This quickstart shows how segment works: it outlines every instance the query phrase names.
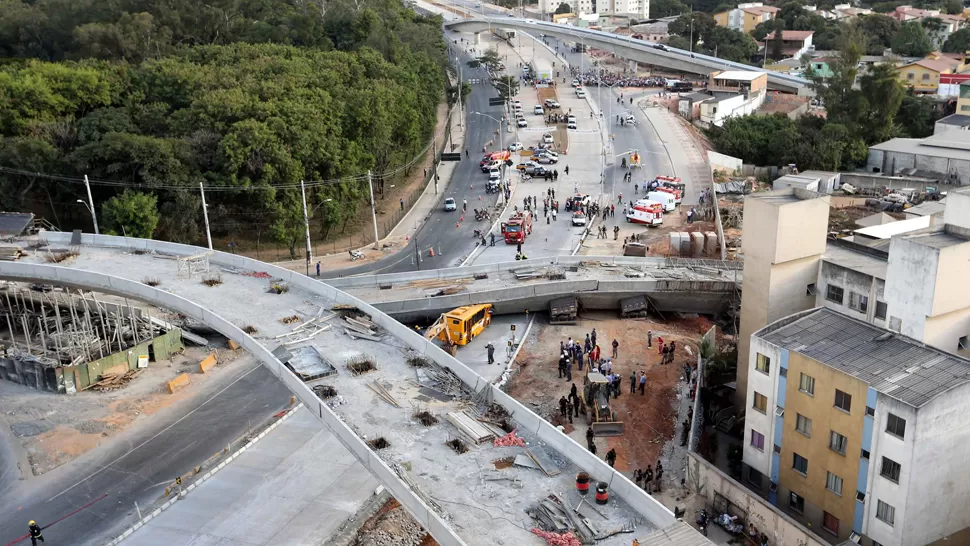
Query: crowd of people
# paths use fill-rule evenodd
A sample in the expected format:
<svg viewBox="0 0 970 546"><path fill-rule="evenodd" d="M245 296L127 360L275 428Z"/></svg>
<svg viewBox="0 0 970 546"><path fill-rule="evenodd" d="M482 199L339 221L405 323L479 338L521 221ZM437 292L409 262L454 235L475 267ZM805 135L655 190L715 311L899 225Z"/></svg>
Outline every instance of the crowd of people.
<svg viewBox="0 0 970 546"><path fill-rule="evenodd" d="M604 71L597 69L592 69L581 72L574 66L571 71L574 78L579 80L585 86L607 86L651 88L652 87L664 87L667 82L666 78L660 77L638 77L614 72Z"/></svg>

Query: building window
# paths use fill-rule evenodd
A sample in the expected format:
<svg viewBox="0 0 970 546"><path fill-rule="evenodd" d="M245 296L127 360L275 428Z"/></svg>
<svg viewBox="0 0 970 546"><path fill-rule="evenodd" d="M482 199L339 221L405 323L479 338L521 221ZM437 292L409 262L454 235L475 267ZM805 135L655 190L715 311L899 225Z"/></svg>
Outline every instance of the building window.
<svg viewBox="0 0 970 546"><path fill-rule="evenodd" d="M970 111L970 105L961 105L960 108L961 111Z"/></svg>
<svg viewBox="0 0 970 546"><path fill-rule="evenodd" d="M877 508L876 517L880 520L890 525L890 526L894 525L894 518L895 508L879 499L877 502Z"/></svg>
<svg viewBox="0 0 970 546"><path fill-rule="evenodd" d="M911 72L907 74L907 80L908 80L912 81L914 78L914 73Z"/></svg>
<svg viewBox="0 0 970 546"><path fill-rule="evenodd" d="M893 460L883 457L880 475L898 484L901 471L901 465Z"/></svg>
<svg viewBox="0 0 970 546"><path fill-rule="evenodd" d="M822 527L826 530L835 535L838 535L839 531L839 522L838 518L827 512L823 512L823 516Z"/></svg>
<svg viewBox="0 0 970 546"><path fill-rule="evenodd" d="M788 373L788 369L786 368L780 368L779 371L779 375L782 377L787 377Z"/></svg>
<svg viewBox="0 0 970 546"><path fill-rule="evenodd" d="M843 479L834 474L828 471L826 481L826 488L830 491L837 495L842 496Z"/></svg>
<svg viewBox="0 0 970 546"><path fill-rule="evenodd" d="M757 353L756 362L756 370L765 374L769 374L770 368L770 358L760 353Z"/></svg>
<svg viewBox="0 0 970 546"><path fill-rule="evenodd" d="M808 460L800 455L796 453L793 456L793 470L807 476L808 466Z"/></svg>
<svg viewBox="0 0 970 546"><path fill-rule="evenodd" d="M766 413L767 403L767 398L763 395L757 392L754 392L754 399L753 408L758 411L764 414Z"/></svg>
<svg viewBox="0 0 970 546"><path fill-rule="evenodd" d="M922 74L921 79L924 81L929 81L930 77L931 76L927 73L923 73L925 74Z"/></svg>
<svg viewBox="0 0 970 546"><path fill-rule="evenodd" d="M844 290L840 287L830 284L826 287L826 299L839 304L843 304L844 298Z"/></svg>
<svg viewBox="0 0 970 546"><path fill-rule="evenodd" d="M874 417L875 413L875 409L869 406L866 406L866 415L870 417Z"/></svg>
<svg viewBox="0 0 970 546"><path fill-rule="evenodd" d="M903 419L889 412L887 421L886 432L894 435L902 439L905 437L905 433L906 421Z"/></svg>
<svg viewBox="0 0 970 546"><path fill-rule="evenodd" d="M861 503L865 503L865 499L866 497L865 493L861 491L857 491L856 498L857 501Z"/></svg>
<svg viewBox="0 0 970 546"><path fill-rule="evenodd" d="M804 393L811 395L814 395L815 384L815 380L814 378L803 373L800 374L799 390Z"/></svg>
<svg viewBox="0 0 970 546"><path fill-rule="evenodd" d="M751 432L751 446L761 451L764 451L764 436L756 430L752 429Z"/></svg>
<svg viewBox="0 0 970 546"><path fill-rule="evenodd" d="M958 340L958 350L967 350L970 346L970 336L961 336Z"/></svg>
<svg viewBox="0 0 970 546"><path fill-rule="evenodd" d="M791 491L789 502L789 508L799 513L804 513L804 498L797 494Z"/></svg>
<svg viewBox="0 0 970 546"><path fill-rule="evenodd" d="M868 301L868 297L864 295L853 292L850 292L849 305L850 308L859 312L863 313L867 312Z"/></svg>
<svg viewBox="0 0 970 546"><path fill-rule="evenodd" d="M829 448L834 451L844 456L846 452L847 446L847 438L840 434L835 431L830 431L830 441Z"/></svg>
<svg viewBox="0 0 970 546"><path fill-rule="evenodd" d="M847 412L850 412L851 404L851 395L836 389L834 406Z"/></svg>
<svg viewBox="0 0 970 546"><path fill-rule="evenodd" d="M870 459L870 452L864 449L862 449L861 452L861 457L864 459Z"/></svg>
<svg viewBox="0 0 970 546"><path fill-rule="evenodd" d="M887 303L883 302L877 300L876 304L875 313L875 319L885 320L887 315Z"/></svg>
<svg viewBox="0 0 970 546"><path fill-rule="evenodd" d="M811 437L812 420L800 414L796 414L796 424L795 429L799 432L808 437Z"/></svg>
<svg viewBox="0 0 970 546"><path fill-rule="evenodd" d="M756 469L752 467L748 467L747 480L758 489L761 489L762 485L762 473Z"/></svg>

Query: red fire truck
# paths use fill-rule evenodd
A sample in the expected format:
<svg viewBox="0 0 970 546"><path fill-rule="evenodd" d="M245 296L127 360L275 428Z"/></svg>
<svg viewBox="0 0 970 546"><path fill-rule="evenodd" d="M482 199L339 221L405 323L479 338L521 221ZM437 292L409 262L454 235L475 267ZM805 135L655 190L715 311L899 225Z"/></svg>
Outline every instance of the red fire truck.
<svg viewBox="0 0 970 546"><path fill-rule="evenodd" d="M527 211L518 211L509 220L501 224L502 233L507 244L516 244L525 242L527 235L531 234L533 223L533 216L531 212Z"/></svg>
<svg viewBox="0 0 970 546"><path fill-rule="evenodd" d="M663 206L660 202L643 199L637 201L632 209L628 210L626 218L627 222L641 224L645 224L649 226L658 226L663 224Z"/></svg>

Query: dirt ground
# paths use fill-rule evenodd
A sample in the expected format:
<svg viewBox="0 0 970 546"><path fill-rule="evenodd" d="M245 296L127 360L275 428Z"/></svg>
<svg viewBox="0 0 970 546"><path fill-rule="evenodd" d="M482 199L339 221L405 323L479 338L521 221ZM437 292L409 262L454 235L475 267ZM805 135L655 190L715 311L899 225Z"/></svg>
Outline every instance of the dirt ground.
<svg viewBox="0 0 970 546"><path fill-rule="evenodd" d="M571 425L560 417L558 403L559 397L568 395L571 383L557 377L559 342L572 338L581 341L595 328L603 355L610 355L612 339L619 341L618 359L614 359L614 372L623 376L621 397L610 400L614 410L625 425L625 435L596 439L597 453L602 456L612 447L617 450L616 468L631 474L633 469L655 464L665 443L673 439L677 416L675 399L678 382L682 381L684 364L697 353L697 340L712 325L706 318L681 319L664 322L653 318L619 320L609 313L586 313L576 325L557 326L536 324L535 331L518 356L520 371L510 383L508 393L556 425L563 425L567 434L585 444L586 418L582 415ZM673 364L661 366L658 351L657 337L662 337L665 342L676 341L678 348ZM629 394L631 372L638 372L644 370L648 378L645 395ZM582 392L583 373L573 370L573 381ZM647 330L654 333L652 349L647 347Z"/></svg>
<svg viewBox="0 0 970 546"><path fill-rule="evenodd" d="M107 392L85 391L72 395L62 395L38 391L7 382L0 382L0 397L4 402L4 409L0 414L0 426L8 429L19 442L22 450L21 456L26 458L33 475L40 475L74 459L95 448L104 441L125 430L137 420L142 419L193 395L202 383L214 377L242 353L238 351L217 350L218 365L215 373L198 374L198 363L212 351L190 346L182 355L175 356L172 361L153 362L132 381L119 390ZM166 382L183 372L187 372L191 379L190 385L172 394L167 392Z"/></svg>

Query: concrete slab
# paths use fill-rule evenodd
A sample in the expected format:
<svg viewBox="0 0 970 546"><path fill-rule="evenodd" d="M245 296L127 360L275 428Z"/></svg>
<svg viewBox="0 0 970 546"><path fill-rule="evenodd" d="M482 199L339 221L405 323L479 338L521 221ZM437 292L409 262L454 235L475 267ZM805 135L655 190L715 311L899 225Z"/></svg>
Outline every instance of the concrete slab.
<svg viewBox="0 0 970 546"><path fill-rule="evenodd" d="M529 320L523 315L498 315L493 317L491 324L477 337L465 346L458 349L456 358L487 380L494 381L499 378L505 369L509 359L509 354L507 350L508 343L515 333L515 339L521 341ZM495 364L487 365L487 351L485 347L489 342L495 346ZM510 328L515 325L515 332Z"/></svg>
<svg viewBox="0 0 970 546"><path fill-rule="evenodd" d="M219 472L129 537L123 544L137 546L158 546L176 544L198 546L261 545L280 544L309 546L325 542L347 517L354 514L379 484L328 431L321 428L309 410L302 409Z"/></svg>

